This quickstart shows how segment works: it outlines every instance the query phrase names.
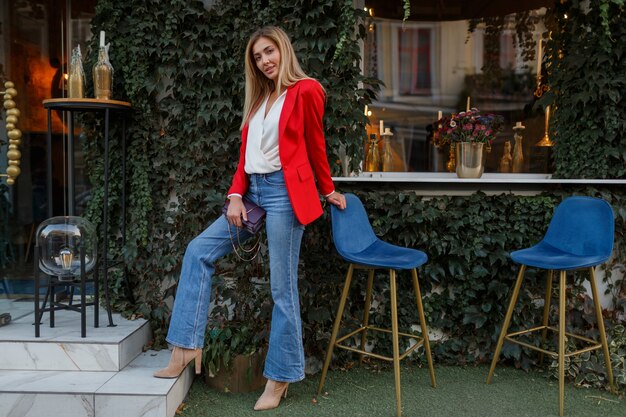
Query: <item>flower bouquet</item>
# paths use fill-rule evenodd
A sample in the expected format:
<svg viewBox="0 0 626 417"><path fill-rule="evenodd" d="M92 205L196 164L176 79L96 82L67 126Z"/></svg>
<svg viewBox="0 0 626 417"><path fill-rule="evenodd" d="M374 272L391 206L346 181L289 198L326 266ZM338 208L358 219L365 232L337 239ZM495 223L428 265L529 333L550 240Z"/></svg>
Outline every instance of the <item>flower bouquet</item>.
<svg viewBox="0 0 626 417"><path fill-rule="evenodd" d="M445 117L434 123L438 126L433 135L433 143L438 149L448 144L450 148L450 158L448 164L448 170L452 172L456 171L457 175L462 178L479 178L483 173L485 162L484 148L489 153L492 141L496 134L503 129L503 120L502 116L490 114L482 116L477 109L473 109L453 115L449 118Z"/></svg>
<svg viewBox="0 0 626 417"><path fill-rule="evenodd" d="M463 142L486 143L490 145L495 135L503 129L503 117L499 115L490 114L482 116L477 108L472 108L471 110L452 115L451 117L444 117L435 123L439 127L435 131L433 137L433 142L436 147L441 147L448 144L459 142Z"/></svg>

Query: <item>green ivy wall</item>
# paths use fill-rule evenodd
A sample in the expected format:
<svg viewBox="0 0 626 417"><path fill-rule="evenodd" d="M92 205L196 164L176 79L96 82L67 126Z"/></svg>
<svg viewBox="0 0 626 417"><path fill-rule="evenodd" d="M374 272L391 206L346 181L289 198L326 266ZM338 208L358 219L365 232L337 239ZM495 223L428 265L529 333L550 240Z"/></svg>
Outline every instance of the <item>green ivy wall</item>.
<svg viewBox="0 0 626 417"><path fill-rule="evenodd" d="M541 100L544 105L551 104L555 111L551 126L552 136L556 141L556 175L566 178L626 178L626 119L623 113L626 103L626 31L624 7L624 0L597 0L592 2L569 0L555 2L555 9L550 12L547 25L552 35L546 49L549 92Z"/></svg>
<svg viewBox="0 0 626 417"><path fill-rule="evenodd" d="M111 58L115 71L114 98L127 100L134 104L127 149L130 177L128 181L128 245L122 249L118 221L110 224L111 251L122 255L128 260L132 298L126 292L120 271L115 272L112 288L117 309L144 316L153 322L156 347L162 347L170 313L166 301L172 297L184 249L188 241L217 217L237 161L243 89L243 52L248 36L259 26L278 23L290 33L305 70L322 82L328 93L325 122L332 171L339 174L338 149L344 148L355 164L361 159L364 134L363 106L373 98L373 91L359 87L362 80L376 88L378 82L360 77L358 40L366 33L360 22L360 12L352 9L352 1L220 1L208 12L200 2L178 0L128 1L100 0L93 23L95 33L104 29L112 43ZM509 251L529 245L543 235L554 208L564 195L575 193L602 196L612 203L617 217L618 260L624 261L624 191L613 189L571 189L530 197L476 194L471 196L423 198L408 190L354 188L364 201L377 234L388 241L425 250L430 260L420 271L429 326L444 336L432 346L438 363L473 364L487 361L492 353L516 270L506 256ZM218 361L267 342L269 305L266 285L257 283L268 276L267 257L264 249L258 261L244 265L229 257L218 266L214 291L218 300L239 298L234 318L223 308L214 309L208 333ZM331 243L328 214L307 228L303 244L300 284L306 355L320 359L326 348L346 266L336 254ZM557 165L562 176L623 177L624 142L616 125L611 137L590 132L594 144L584 148L584 129L574 138L568 130L558 131ZM543 292L543 278L531 272L514 321L521 324L536 321L542 311L532 301ZM89 216L98 221L102 199L102 150L95 139L87 147L90 178L95 187ZM400 274L400 323L406 328L417 323L410 281ZM382 274L376 282L376 323L388 320L387 296L389 288ZM361 315L364 280L356 280L345 319L354 323ZM112 217L118 219L121 190L118 165L113 166ZM507 346L503 354L526 368L536 360L518 348ZM583 124L600 123L584 105L569 108ZM585 332L592 331L586 314L571 314L571 325ZM575 284L570 302L581 308L586 301ZM112 159L120 160L119 130L112 141ZM85 124L95 136L98 120L84 119ZM623 89L626 70L614 67ZM385 347L384 337L375 341L383 351ZM609 324L611 334L618 334L619 327ZM580 152L567 151L568 147L582 147ZM618 375L625 376L623 360Z"/></svg>

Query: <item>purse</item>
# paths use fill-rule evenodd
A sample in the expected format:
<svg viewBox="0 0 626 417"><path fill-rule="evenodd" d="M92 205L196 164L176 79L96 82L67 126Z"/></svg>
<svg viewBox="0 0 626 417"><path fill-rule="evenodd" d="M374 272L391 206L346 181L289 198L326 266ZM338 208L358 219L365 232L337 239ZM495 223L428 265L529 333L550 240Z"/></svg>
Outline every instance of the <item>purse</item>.
<svg viewBox="0 0 626 417"><path fill-rule="evenodd" d="M246 210L248 220L242 220L243 227L254 235L261 229L265 221L266 213L264 209L252 202L244 198L243 197L242 201ZM236 233L237 237L237 245L236 245L231 232L230 223L228 223L228 229L231 242L234 251L238 258L243 261L252 261L258 254L260 247L260 237L256 237L258 238L251 248L244 248L239 238L239 229ZM226 216L228 208L230 204L230 200L227 200L222 209L222 213ZM246 259L240 252L240 250L248 254L252 254L250 259Z"/></svg>
<svg viewBox="0 0 626 417"><path fill-rule="evenodd" d="M243 198L242 200L247 214L247 220L242 220L243 227L253 234L255 234L260 230L264 223L266 214L265 210L259 206L247 199ZM228 208L230 204L230 200L227 200L222 209L222 213L226 216Z"/></svg>

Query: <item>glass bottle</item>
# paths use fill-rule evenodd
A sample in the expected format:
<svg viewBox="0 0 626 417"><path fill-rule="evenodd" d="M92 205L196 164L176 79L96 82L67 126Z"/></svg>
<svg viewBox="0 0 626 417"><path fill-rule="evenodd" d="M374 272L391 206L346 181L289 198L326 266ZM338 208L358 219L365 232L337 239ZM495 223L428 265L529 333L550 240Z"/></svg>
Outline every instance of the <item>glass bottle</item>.
<svg viewBox="0 0 626 417"><path fill-rule="evenodd" d="M94 93L96 99L102 99L106 100L111 99L111 92L113 77L113 68L109 62L108 49L108 45L106 46L101 46L99 50L98 60L93 69Z"/></svg>
<svg viewBox="0 0 626 417"><path fill-rule="evenodd" d="M382 171L389 172L393 171L393 155L390 142L391 136L393 136L389 128L386 128L382 136L383 143L382 154Z"/></svg>
<svg viewBox="0 0 626 417"><path fill-rule="evenodd" d="M379 171L381 163L380 158L378 147L378 143L375 132L370 135L369 148L368 153L366 159L366 164L365 171L370 172Z"/></svg>
<svg viewBox="0 0 626 417"><path fill-rule="evenodd" d="M81 51L80 50L80 45L76 46L72 51L68 81L68 98L84 98L85 75L83 67Z"/></svg>
<svg viewBox="0 0 626 417"><path fill-rule="evenodd" d="M511 172L515 173L519 173L523 171L524 162L523 149L523 138L521 132L525 127L521 122L517 122L513 128L514 132L514 145L512 167Z"/></svg>

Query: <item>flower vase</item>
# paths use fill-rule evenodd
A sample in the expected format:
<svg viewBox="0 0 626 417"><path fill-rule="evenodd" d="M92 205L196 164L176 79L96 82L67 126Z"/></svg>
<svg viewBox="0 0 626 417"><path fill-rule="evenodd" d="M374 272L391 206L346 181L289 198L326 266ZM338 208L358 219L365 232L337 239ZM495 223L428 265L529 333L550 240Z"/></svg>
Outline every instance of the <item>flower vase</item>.
<svg viewBox="0 0 626 417"><path fill-rule="evenodd" d="M459 178L480 178L482 175L484 170L486 155L484 151L484 143L476 142L458 142L455 144L456 152L456 173Z"/></svg>
<svg viewBox="0 0 626 417"><path fill-rule="evenodd" d="M68 80L68 98L84 98L85 76L80 49L80 45L72 50L71 62Z"/></svg>
<svg viewBox="0 0 626 417"><path fill-rule="evenodd" d="M367 151L365 167L365 171L372 172L379 171L381 166L381 162L380 155L378 147L378 142L375 134L371 134L370 139L369 146Z"/></svg>
<svg viewBox="0 0 626 417"><path fill-rule="evenodd" d="M388 127L387 127L382 135L383 145L382 143L381 167L383 172L390 172L394 170L394 165L393 152L391 146L390 139L393 135Z"/></svg>
<svg viewBox="0 0 626 417"><path fill-rule="evenodd" d="M102 46L99 50L98 60L92 71L94 86L94 94L96 99L106 100L110 100L113 80L113 68L109 61L108 50L108 46Z"/></svg>

